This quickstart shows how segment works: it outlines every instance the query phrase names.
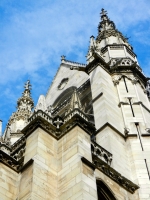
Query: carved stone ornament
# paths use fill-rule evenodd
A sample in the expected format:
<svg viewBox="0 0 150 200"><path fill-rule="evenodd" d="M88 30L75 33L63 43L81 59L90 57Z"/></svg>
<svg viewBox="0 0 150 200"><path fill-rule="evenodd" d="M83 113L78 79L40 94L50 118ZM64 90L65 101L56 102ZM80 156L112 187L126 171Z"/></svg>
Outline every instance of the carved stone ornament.
<svg viewBox="0 0 150 200"><path fill-rule="evenodd" d="M134 64L134 62L129 58L112 58L110 62L110 67L112 68L118 66L130 66ZM123 48L123 45L120 45L120 48L122 46Z"/></svg>
<svg viewBox="0 0 150 200"><path fill-rule="evenodd" d="M92 142L91 145L92 154L96 156L105 162L109 165L111 164L112 160L112 154L110 153L102 147L95 142Z"/></svg>
<svg viewBox="0 0 150 200"><path fill-rule="evenodd" d="M116 28L115 23L108 18L107 13L104 9L102 9L100 15L101 13L101 20L98 26L98 35L96 40L98 41L102 41L100 40L107 38L111 36L115 36L116 38L116 36L120 38L126 43L128 43L128 38L124 37L121 32L119 32Z"/></svg>
<svg viewBox="0 0 150 200"><path fill-rule="evenodd" d="M69 78L64 78L64 80L63 78L58 86L58 90L60 90L64 89L67 84L69 80Z"/></svg>
<svg viewBox="0 0 150 200"><path fill-rule="evenodd" d="M114 85L118 85L120 80L122 77L121 75L114 75L112 78Z"/></svg>
<svg viewBox="0 0 150 200"><path fill-rule="evenodd" d="M143 89L143 84L142 86L141 82L139 82L138 78L137 79L134 75L122 74L120 75L116 75L112 76L112 78L114 85L120 84L119 83L119 82L123 76L130 80L132 83L132 84L136 84L138 81L140 84Z"/></svg>

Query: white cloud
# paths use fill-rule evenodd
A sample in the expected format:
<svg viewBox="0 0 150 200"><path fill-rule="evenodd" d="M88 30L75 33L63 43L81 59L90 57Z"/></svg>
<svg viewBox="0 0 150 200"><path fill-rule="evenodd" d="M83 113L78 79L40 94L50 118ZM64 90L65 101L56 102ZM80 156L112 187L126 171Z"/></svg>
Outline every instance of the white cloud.
<svg viewBox="0 0 150 200"><path fill-rule="evenodd" d="M30 78L33 85L33 93L37 101L37 96L41 93L45 92L47 88L59 65L61 54L68 55L67 59L75 59L81 62L85 62L85 55L87 51L89 38L92 34L96 36L97 32L97 28L100 18L99 14L102 7L103 7L107 10L110 17L116 24L118 29L122 31L128 35L133 37L136 36L135 43L138 38L142 45L141 35L137 35L136 29L141 32L139 25L141 23L150 22L150 5L149 0L138 0L140 1L133 0L127 3L125 0L100 0L95 0L94 3L90 0L81 1L77 0L49 1L51 0L35 1L23 0L20 2L17 0L9 0L7 1L1 0L0 5L1 12L0 33L0 71L1 69L0 87L4 92L2 93L6 101L1 100L0 104L3 106L5 104L10 103L8 99L16 101L23 88L23 82ZM142 33L148 34L146 26ZM6 92L5 87L7 87L9 92ZM19 89L16 89L17 85L19 85Z"/></svg>

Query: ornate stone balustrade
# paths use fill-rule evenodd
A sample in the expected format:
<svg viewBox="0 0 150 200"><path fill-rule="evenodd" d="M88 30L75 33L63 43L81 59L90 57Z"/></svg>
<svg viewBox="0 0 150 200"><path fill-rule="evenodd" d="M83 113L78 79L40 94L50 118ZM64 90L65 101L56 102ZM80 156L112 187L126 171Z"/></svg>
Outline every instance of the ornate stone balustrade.
<svg viewBox="0 0 150 200"><path fill-rule="evenodd" d="M4 151L5 153L10 154L10 153L11 150L10 145L8 145L8 144L4 142L0 142L0 150Z"/></svg>
<svg viewBox="0 0 150 200"><path fill-rule="evenodd" d="M20 169L22 168L24 159L22 158L17 161L17 160L4 152L0 150L0 162L1 162L5 165L9 167L14 170L14 171L19 172Z"/></svg>
<svg viewBox="0 0 150 200"><path fill-rule="evenodd" d="M17 140L11 147L12 152L11 153L11 154L17 150L17 149L26 144L26 138L23 136Z"/></svg>
<svg viewBox="0 0 150 200"><path fill-rule="evenodd" d="M52 123L52 118L47 114L41 110L39 110L33 113L33 114L28 120L29 123L38 117L41 117L50 123Z"/></svg>
<svg viewBox="0 0 150 200"><path fill-rule="evenodd" d="M71 118L77 114L83 118L84 120L88 121L88 117L81 111L78 109L74 109L74 110L70 112L65 116L64 121L65 122L69 121Z"/></svg>
<svg viewBox="0 0 150 200"><path fill-rule="evenodd" d="M93 156L93 155L97 157L97 158L102 160L108 164L109 166L111 164L112 158L112 154L110 153L102 147L96 143L94 142L91 143L92 158Z"/></svg>
<svg viewBox="0 0 150 200"><path fill-rule="evenodd" d="M94 166L110 178L117 183L122 187L128 191L133 194L139 187L139 186L135 184L123 176L121 174L111 167L110 166L112 159L112 154L110 153L102 147L96 143L94 142L92 142L91 147L92 152L92 156L93 166Z"/></svg>
<svg viewBox="0 0 150 200"><path fill-rule="evenodd" d="M23 136L15 142L11 147L11 151L12 150L10 154L10 156L14 158L15 160L19 161L19 160L24 158L24 155L26 147L26 138Z"/></svg>

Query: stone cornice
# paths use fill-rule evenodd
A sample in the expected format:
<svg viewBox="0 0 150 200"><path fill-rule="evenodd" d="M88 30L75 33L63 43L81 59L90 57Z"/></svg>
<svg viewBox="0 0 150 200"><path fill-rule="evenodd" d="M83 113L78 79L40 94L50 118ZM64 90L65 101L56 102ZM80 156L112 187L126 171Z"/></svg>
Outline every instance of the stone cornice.
<svg viewBox="0 0 150 200"><path fill-rule="evenodd" d="M92 154L96 156L102 160L106 163L110 165L112 161L112 157L113 155L105 149L95 142L91 142L91 148Z"/></svg>
<svg viewBox="0 0 150 200"><path fill-rule="evenodd" d="M87 158L82 157L81 160L82 162L92 169L95 170L95 165L86 159Z"/></svg>
<svg viewBox="0 0 150 200"><path fill-rule="evenodd" d="M41 114L39 116L38 112L34 114L36 116L32 116L32 120L31 118L29 119L30 123L22 130L22 134L23 133L25 137L27 137L35 130L39 127L41 128L53 137L57 139L58 140L66 134L73 128L78 125L81 128L85 131L90 135L92 135L95 131L95 127L90 123L82 117L77 113L75 111L75 114L68 120L62 125L58 128L52 124L53 122L49 120L48 120L44 117L45 115L45 113L40 111Z"/></svg>
<svg viewBox="0 0 150 200"><path fill-rule="evenodd" d="M23 157L19 160L18 161L9 155L4 152L0 150L0 162L7 166L13 170L17 172L20 172L18 171L22 168L24 159Z"/></svg>
<svg viewBox="0 0 150 200"><path fill-rule="evenodd" d="M25 147L26 143L26 138L23 136L17 140L11 147L11 151L10 155L13 156L17 153L20 152L18 151Z"/></svg>
<svg viewBox="0 0 150 200"><path fill-rule="evenodd" d="M139 190L139 186L135 184L123 176L109 165L93 154L92 153L92 158L94 166L103 173L118 184L126 190L133 194L138 188Z"/></svg>
<svg viewBox="0 0 150 200"><path fill-rule="evenodd" d="M103 53L107 51L108 49L108 47L116 48L119 47L126 47L127 51L133 56L131 57L136 57L137 55L125 44L110 44L108 45L107 45L101 49L102 54Z"/></svg>
<svg viewBox="0 0 150 200"><path fill-rule="evenodd" d="M99 55L97 55L99 54L95 52L93 53L94 59L94 60L87 65L85 69L85 72L88 74L90 74L95 68L99 66L103 68L105 71L111 75L115 74L115 73L119 74L126 73L133 73L135 77L142 81L144 83L145 87L148 79L149 78L145 77L145 76L142 72L141 68L138 66L136 62L131 65L123 65L125 66L121 65L121 67L119 64L113 68L114 67L110 67L110 63L106 63L103 58ZM123 58L126 59L128 58Z"/></svg>
<svg viewBox="0 0 150 200"><path fill-rule="evenodd" d="M110 71L111 75L118 73L116 74L128 73L132 73L137 79L141 80L144 84L145 85L146 85L148 78L147 80L147 76L146 78L145 75L138 69L137 64L133 64L135 65L127 66L118 66L114 68L110 68L112 69Z"/></svg>
<svg viewBox="0 0 150 200"><path fill-rule="evenodd" d="M105 62L103 58L96 53L93 53L94 59L94 60L87 65L85 69L85 71L88 75L89 74L98 66L101 66L103 68L109 73L109 69L110 69L109 65Z"/></svg>
<svg viewBox="0 0 150 200"><path fill-rule="evenodd" d="M113 130L125 140L126 140L131 137L137 137L137 134L129 134L125 133L127 134L122 133L118 130L111 124L107 122L108 123L106 123L97 130L96 129L95 135L96 135L101 132L101 131L107 127L111 128Z"/></svg>
<svg viewBox="0 0 150 200"><path fill-rule="evenodd" d="M114 126L107 122L108 123L106 123L97 130L96 129L95 135L96 135L100 132L107 127L111 128L113 130L117 133L122 137L125 139L125 135L122 134L124 133L122 133L114 127Z"/></svg>

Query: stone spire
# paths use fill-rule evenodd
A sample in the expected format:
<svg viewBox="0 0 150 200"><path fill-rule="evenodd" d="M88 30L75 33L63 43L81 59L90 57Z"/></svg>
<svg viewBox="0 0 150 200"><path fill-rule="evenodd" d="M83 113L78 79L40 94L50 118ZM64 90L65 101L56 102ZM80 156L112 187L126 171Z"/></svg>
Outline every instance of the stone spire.
<svg viewBox="0 0 150 200"><path fill-rule="evenodd" d="M25 87L23 94L22 92L22 96L18 99L17 104L17 111L15 113L14 112L10 118L9 122L11 131L11 133L13 133L17 132L23 128L24 128L24 127L27 123L27 119L28 119L32 112L31 112L34 105L34 103L31 97L31 85L29 79L25 84L24 89Z"/></svg>
<svg viewBox="0 0 150 200"><path fill-rule="evenodd" d="M17 111L22 110L27 110L31 112L32 109L34 105L33 101L31 97L31 85L29 79L25 84L24 88L25 88L24 92L22 93L22 97L18 99L17 104Z"/></svg>
<svg viewBox="0 0 150 200"><path fill-rule="evenodd" d="M128 40L128 38L124 37L122 33L117 30L114 22L111 20L109 18L106 11L103 9L102 8L100 15L101 15L101 19L99 24L98 27L98 35L95 40L93 35L90 39L90 44L88 52L86 58L87 56L87 62L88 64L94 60L95 55L102 59L103 60L107 63L109 63L111 59L116 58L116 59L125 58L130 58L133 62L137 62L136 56L133 51L133 49L129 43Z"/></svg>
<svg viewBox="0 0 150 200"><path fill-rule="evenodd" d="M69 114L69 113L75 109L80 109L78 110L83 111L83 108L78 94L77 89L75 89L71 97L70 101L69 106L66 110L65 115Z"/></svg>
<svg viewBox="0 0 150 200"><path fill-rule="evenodd" d="M112 36L116 37L116 40L112 41L117 44L122 44L126 43L126 45L130 45L128 43L128 39L122 35L122 33L117 30L114 22L108 18L107 11L106 11L103 9L102 9L100 14L101 16L101 20L98 26L98 35L96 40L100 42L101 41L104 39L108 38ZM107 40L105 44L108 45L106 44L111 44L112 42L108 40ZM130 47L131 49L131 46Z"/></svg>

